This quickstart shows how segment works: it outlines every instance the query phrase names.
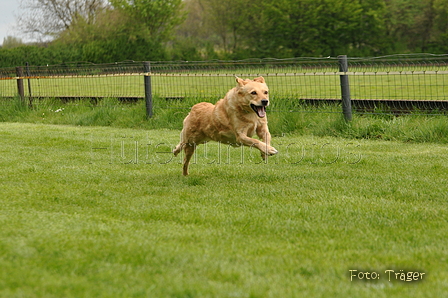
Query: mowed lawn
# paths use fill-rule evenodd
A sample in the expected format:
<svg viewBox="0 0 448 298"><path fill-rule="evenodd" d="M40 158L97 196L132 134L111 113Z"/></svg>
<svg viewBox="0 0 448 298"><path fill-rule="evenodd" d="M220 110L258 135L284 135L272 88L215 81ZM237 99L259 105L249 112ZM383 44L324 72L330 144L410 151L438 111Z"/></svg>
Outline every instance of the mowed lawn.
<svg viewBox="0 0 448 298"><path fill-rule="evenodd" d="M245 148L232 148L216 143L199 147L188 178L181 175L181 157L173 158L168 152L177 143L179 131L165 130L138 130L101 127L82 127L35 124L0 123L0 297L442 297L448 290L448 145L427 143L417 144L291 135L273 138L273 144L281 154L262 163L258 153Z"/></svg>

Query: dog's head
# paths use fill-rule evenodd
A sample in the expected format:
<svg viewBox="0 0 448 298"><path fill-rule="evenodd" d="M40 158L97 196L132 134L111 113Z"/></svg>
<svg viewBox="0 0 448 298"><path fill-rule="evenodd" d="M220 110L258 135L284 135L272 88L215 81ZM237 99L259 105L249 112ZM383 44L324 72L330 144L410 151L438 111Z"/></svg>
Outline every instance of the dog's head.
<svg viewBox="0 0 448 298"><path fill-rule="evenodd" d="M256 113L258 117L263 118L266 116L266 108L269 104L269 91L268 87L265 82L264 78L261 76L252 80L248 79L244 80L240 78L236 78L238 94L244 102L243 104L246 105Z"/></svg>

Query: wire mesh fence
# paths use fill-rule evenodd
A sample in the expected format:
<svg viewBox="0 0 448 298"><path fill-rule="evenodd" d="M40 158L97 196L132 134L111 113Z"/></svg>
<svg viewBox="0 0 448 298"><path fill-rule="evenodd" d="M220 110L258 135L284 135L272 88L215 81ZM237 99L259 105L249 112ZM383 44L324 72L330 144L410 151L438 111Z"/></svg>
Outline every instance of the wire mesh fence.
<svg viewBox="0 0 448 298"><path fill-rule="evenodd" d="M169 62L150 62L150 72L145 67L145 62L137 62L129 61L110 64L70 63L53 66L26 66L0 69L0 97L5 105L9 99L19 96L31 103L35 103L41 98L58 98L64 101L83 98L99 100L103 98L116 98L128 100L137 100L145 98L144 77L150 76L154 108L177 108L188 109L195 103L202 101L215 102L224 96L228 90L235 86L235 76L246 78L264 76L269 86L273 104L271 110L288 108L298 112L308 107L323 105L340 105L341 98L340 75L348 75L349 79L353 108L361 112L374 113L402 112L417 109L421 112L434 113L445 113L448 108L448 55L399 55L370 58L348 58L348 72L340 73L337 58L254 59L241 61Z"/></svg>
<svg viewBox="0 0 448 298"><path fill-rule="evenodd" d="M0 69L0 82L1 90L0 97L13 97L19 94L18 88L16 82L19 78L23 79L24 88L23 95L28 97L41 98L45 97L50 98L63 98L116 97L129 96L142 97L143 93L143 86L141 78L144 74L143 63L127 62L125 63L103 64L77 63L60 65L44 66L28 66Z"/></svg>

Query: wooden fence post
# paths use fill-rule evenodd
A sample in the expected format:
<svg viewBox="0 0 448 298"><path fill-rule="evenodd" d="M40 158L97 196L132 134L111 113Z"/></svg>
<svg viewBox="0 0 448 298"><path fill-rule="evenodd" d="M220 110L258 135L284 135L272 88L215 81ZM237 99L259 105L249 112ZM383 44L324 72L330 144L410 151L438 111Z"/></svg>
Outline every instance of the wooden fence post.
<svg viewBox="0 0 448 298"><path fill-rule="evenodd" d="M18 76L17 83L18 93L22 101L24 101L24 86L22 76L23 78L23 68L19 66L17 67L16 68L16 72L17 78Z"/></svg>

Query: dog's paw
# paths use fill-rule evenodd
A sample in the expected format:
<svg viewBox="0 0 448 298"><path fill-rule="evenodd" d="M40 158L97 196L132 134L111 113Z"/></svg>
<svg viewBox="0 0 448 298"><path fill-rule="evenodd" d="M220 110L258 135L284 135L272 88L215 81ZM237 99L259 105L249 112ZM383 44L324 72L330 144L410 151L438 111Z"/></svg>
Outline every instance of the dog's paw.
<svg viewBox="0 0 448 298"><path fill-rule="evenodd" d="M278 149L277 151L274 147L268 146L267 151L267 155L274 155L278 153Z"/></svg>
<svg viewBox="0 0 448 298"><path fill-rule="evenodd" d="M270 156L274 155L278 153L278 149L277 151L274 147L268 146L268 149L267 147L265 152L264 150L261 154L261 155L264 160L269 156Z"/></svg>

